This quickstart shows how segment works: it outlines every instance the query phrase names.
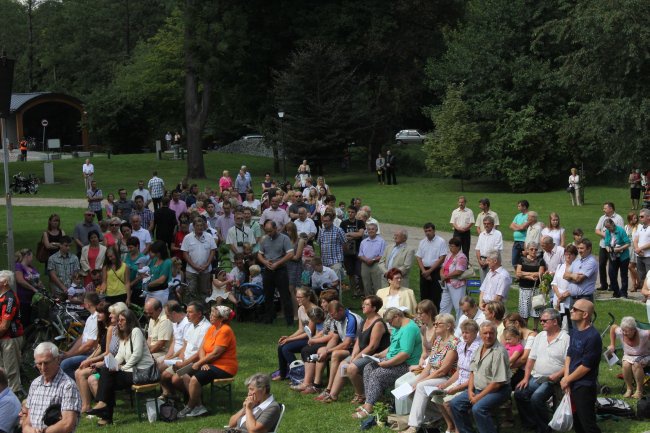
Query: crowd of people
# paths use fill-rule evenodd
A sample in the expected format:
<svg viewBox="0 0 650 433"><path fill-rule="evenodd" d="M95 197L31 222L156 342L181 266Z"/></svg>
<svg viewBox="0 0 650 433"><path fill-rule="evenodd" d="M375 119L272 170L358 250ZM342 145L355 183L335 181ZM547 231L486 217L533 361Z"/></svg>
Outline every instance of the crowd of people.
<svg viewBox="0 0 650 433"><path fill-rule="evenodd" d="M297 353L304 363L304 378L291 388L324 403L337 403L348 378L354 390L355 418L366 418L388 389L403 390L395 405L396 413L409 414L407 433L413 433L425 423L444 421L448 431L471 432L470 411L480 433L497 431L491 414L513 394L523 426L547 433L550 410L547 402L557 389L570 391L576 407L575 428L580 432L597 432L594 407L602 342L592 323L597 282L616 297L627 297L628 291L641 290L650 297L650 209L629 213L626 225L612 202L605 202L594 232L600 243L598 259L591 254L594 247L581 228L572 231L572 242L555 211L543 221L527 200L520 200L510 227L514 238L510 271L501 263L504 244L499 218L487 198L480 199L476 216L462 195L451 215L452 239L444 240L430 221L423 225L424 238L412 249L405 229L395 231L392 241L385 240L370 207L359 198L339 202L323 177L313 178L306 160L299 167L294 183L276 183L268 172L257 186L244 165L234 181L225 170L216 190L182 182L169 189L155 170L148 182L141 180L130 196L125 188L104 197L89 159L83 169L88 206L71 237L62 230L60 216L51 214L36 255L49 279L48 289L29 248L18 251L14 271L0 271L0 345L3 354L0 377L0 395L23 392L18 366L23 335L38 313L38 292L73 305L87 314L82 336L65 353L46 342L35 348L36 365L41 375L32 383L23 410L23 431L43 431L48 404L61 404L61 431L72 431L80 414L96 415L101 426L113 422L116 391L142 380L161 381L162 399L186 400L179 417L200 417L208 412L201 399L201 388L215 379L234 377L238 370L235 334L230 324L240 303L254 298L256 287L264 295L259 317L263 324L276 321L278 298L285 324L295 331L277 341L278 369L269 378L258 374L247 381L250 390L243 409L232 417L230 425L246 431L252 418L266 421L266 432L272 429L280 414L270 392L270 381L287 380ZM650 361L650 337L626 317L611 333L612 345L621 337L625 353L622 363L628 397L641 398L643 369ZM467 280L474 277L474 261L481 282L478 300L467 294ZM344 289L361 301L361 316L343 304ZM519 286L516 312L505 309L514 279ZM419 303L407 277L415 265L419 275ZM146 333L133 309L139 305L149 320ZM580 204L579 177L573 172L574 204ZM65 390L57 396L43 394L50 385ZM474 254L470 254L472 236L478 237Z"/></svg>

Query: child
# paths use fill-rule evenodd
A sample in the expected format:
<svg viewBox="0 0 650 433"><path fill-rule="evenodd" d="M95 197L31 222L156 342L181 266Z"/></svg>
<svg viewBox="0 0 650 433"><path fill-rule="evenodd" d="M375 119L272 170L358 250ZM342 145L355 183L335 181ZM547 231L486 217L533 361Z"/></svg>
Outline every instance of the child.
<svg viewBox="0 0 650 433"><path fill-rule="evenodd" d="M261 274L261 269L259 265L251 265L249 268L250 281L248 281L252 284L259 285L257 286L263 287L263 280Z"/></svg>
<svg viewBox="0 0 650 433"><path fill-rule="evenodd" d="M137 274L141 278L141 282L142 292L140 296L141 298L145 298L149 294L147 290L148 288L148 284L151 279L151 275L149 266L142 263L140 259L135 263L139 264L138 265L138 269Z"/></svg>
<svg viewBox="0 0 650 433"><path fill-rule="evenodd" d="M237 300L232 292L232 282L225 270L219 270L212 282L212 292L211 296L205 298L206 304L216 301L217 305L220 305L226 299L230 300L234 304L238 304Z"/></svg>
<svg viewBox="0 0 650 433"><path fill-rule="evenodd" d="M256 264L256 255L253 251L253 246L249 243L245 242L247 243L243 243L243 254L244 264L247 269L251 266Z"/></svg>
<svg viewBox="0 0 650 433"><path fill-rule="evenodd" d="M520 333L516 328L512 326L508 326L504 331L504 346L509 354L510 364L513 373L517 371L513 366L516 362L521 356L524 350L523 346L520 341L521 337Z"/></svg>
<svg viewBox="0 0 650 433"><path fill-rule="evenodd" d="M189 232L189 221L181 221L179 227L180 229L174 234L174 238L173 242L171 246L172 255L182 261L183 259L183 253L181 249L182 242L184 238Z"/></svg>
<svg viewBox="0 0 650 433"><path fill-rule="evenodd" d="M86 285L85 288L85 293L95 292L99 293L100 299L102 299L106 296L104 295L105 289L102 285L103 284L102 275L102 269L95 269L91 271L91 282Z"/></svg>
<svg viewBox="0 0 650 433"><path fill-rule="evenodd" d="M182 269L182 261L176 257L171 258L172 266L172 280L168 283L169 295L169 300L181 300L183 293L183 288L182 283L184 280L184 275Z"/></svg>
<svg viewBox="0 0 650 433"><path fill-rule="evenodd" d="M346 209L346 204L344 201L340 201L336 210L336 216L342 221L347 219L348 215Z"/></svg>
<svg viewBox="0 0 650 433"><path fill-rule="evenodd" d="M576 228L573 232L573 238L574 240L573 245L577 247L580 242L582 241L584 234L583 230L580 228Z"/></svg>
<svg viewBox="0 0 650 433"><path fill-rule="evenodd" d="M71 284L67 291L68 302L77 305L83 305L83 300L86 290L83 286L83 277L79 271L76 271L73 275Z"/></svg>

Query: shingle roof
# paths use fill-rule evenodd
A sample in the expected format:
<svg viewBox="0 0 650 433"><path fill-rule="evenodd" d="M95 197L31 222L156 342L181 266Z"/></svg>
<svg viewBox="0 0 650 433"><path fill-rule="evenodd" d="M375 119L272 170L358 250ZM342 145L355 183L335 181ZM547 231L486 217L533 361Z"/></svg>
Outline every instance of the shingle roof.
<svg viewBox="0 0 650 433"><path fill-rule="evenodd" d="M11 97L10 108L10 112L14 112L18 110L21 106L33 99L38 97L42 95L50 93L51 92L35 92L33 93L13 93Z"/></svg>

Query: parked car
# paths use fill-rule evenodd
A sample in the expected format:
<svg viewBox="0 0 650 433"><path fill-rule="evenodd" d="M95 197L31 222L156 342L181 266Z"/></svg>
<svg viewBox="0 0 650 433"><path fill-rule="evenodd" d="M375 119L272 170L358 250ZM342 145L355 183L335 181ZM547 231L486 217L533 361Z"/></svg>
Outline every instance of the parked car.
<svg viewBox="0 0 650 433"><path fill-rule="evenodd" d="M264 140L264 136L259 134L250 134L242 137L239 139L249 142L257 142L262 141Z"/></svg>
<svg viewBox="0 0 650 433"><path fill-rule="evenodd" d="M413 143L418 144L422 144L426 136L417 130L411 129L403 130L398 132L395 136L395 141L396 139L397 144L409 144Z"/></svg>

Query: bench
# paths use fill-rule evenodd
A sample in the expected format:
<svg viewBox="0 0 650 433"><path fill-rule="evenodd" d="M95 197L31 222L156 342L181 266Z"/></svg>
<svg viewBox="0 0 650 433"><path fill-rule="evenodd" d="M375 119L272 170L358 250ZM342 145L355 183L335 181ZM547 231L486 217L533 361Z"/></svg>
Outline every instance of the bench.
<svg viewBox="0 0 650 433"><path fill-rule="evenodd" d="M132 394L135 398L135 409L137 413L139 422L143 421L142 420L142 413L140 409L140 402L139 395L144 394L158 392L160 387L160 383L154 383L150 384L141 384L139 385L133 384L131 388ZM156 402L155 408L157 417L158 419L158 404Z"/></svg>
<svg viewBox="0 0 650 433"><path fill-rule="evenodd" d="M210 402L215 401L214 394L220 391L224 391L227 393L228 401L228 408L229 412L232 412L233 403L232 388L235 378L226 378L224 379L214 379L210 384Z"/></svg>

